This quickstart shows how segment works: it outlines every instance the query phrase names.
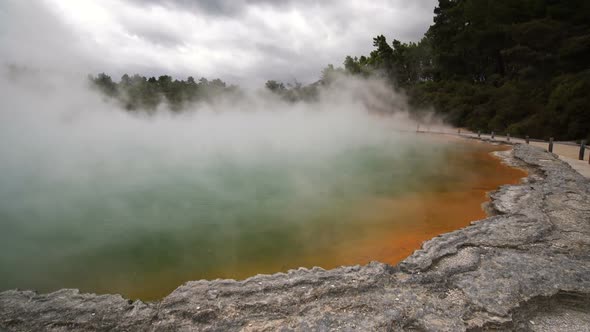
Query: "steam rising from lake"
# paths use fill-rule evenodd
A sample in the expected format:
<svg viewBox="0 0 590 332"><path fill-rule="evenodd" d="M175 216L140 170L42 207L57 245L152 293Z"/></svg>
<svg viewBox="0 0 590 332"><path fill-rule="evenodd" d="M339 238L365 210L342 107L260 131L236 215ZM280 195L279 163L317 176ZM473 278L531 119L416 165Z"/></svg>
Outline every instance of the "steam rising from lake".
<svg viewBox="0 0 590 332"><path fill-rule="evenodd" d="M423 180L441 173L433 168L444 155L445 145L429 146L413 134L403 133L400 129L414 130L415 126L404 113L404 100L378 81L342 80L322 91L318 102L290 104L264 92L251 92L240 98L193 105L193 111L175 115L163 108L150 117L125 112L117 105L84 88L86 83L62 76L27 74L15 78L4 75L0 89L0 289L20 287L48 290L64 287L81 287L85 290L119 292L167 280L169 289L185 280L223 276L243 276L244 262L248 263L248 273L257 273L256 267L278 261L296 261L296 257L318 255L334 249L330 245L362 235L370 220L358 213L370 200L419 190Z"/></svg>

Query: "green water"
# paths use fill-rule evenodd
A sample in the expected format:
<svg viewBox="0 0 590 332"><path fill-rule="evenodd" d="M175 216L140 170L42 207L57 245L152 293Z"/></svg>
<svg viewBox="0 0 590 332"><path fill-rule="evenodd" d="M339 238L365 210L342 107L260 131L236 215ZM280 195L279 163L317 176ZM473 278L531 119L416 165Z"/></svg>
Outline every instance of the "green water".
<svg viewBox="0 0 590 332"><path fill-rule="evenodd" d="M338 245L371 234L371 220L359 217L358 211L366 207L368 201L381 197L393 197L423 190L447 190L469 174L445 162L466 148L460 144L430 141L412 134L386 133L377 139L351 144L328 144L295 149L272 145L259 144L246 154L237 153L235 149L216 149L203 153L167 154L144 145L102 150L75 150L76 158L67 147L45 153L33 150L24 155L30 158L14 158L0 167L0 289L21 288L49 291L66 287L101 293L121 293L127 296L154 299L166 294L186 280L222 277L243 278L256 273L284 271L306 263L310 256L314 261L331 260Z"/></svg>

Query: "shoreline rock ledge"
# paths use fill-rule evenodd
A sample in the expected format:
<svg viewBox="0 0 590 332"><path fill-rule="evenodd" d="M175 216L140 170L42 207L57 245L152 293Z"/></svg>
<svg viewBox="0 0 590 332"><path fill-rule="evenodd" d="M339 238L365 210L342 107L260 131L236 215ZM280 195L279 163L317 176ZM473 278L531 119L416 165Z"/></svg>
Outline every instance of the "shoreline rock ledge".
<svg viewBox="0 0 590 332"><path fill-rule="evenodd" d="M223 280L187 282L160 301L151 303L127 300L118 295L81 294L78 290L66 289L47 294L38 294L32 291L11 290L0 293L0 330L17 331L254 331L332 331L403 331L407 330L450 331L508 330L541 331L590 331L590 182L552 154L527 145L516 145L502 157L509 163L529 170L529 176L519 185L504 186L491 195L490 209L495 215L462 229L436 237L424 243L423 247L396 266L373 262L365 266L350 266L329 270L318 268L293 270L272 275L259 275L243 281Z"/></svg>

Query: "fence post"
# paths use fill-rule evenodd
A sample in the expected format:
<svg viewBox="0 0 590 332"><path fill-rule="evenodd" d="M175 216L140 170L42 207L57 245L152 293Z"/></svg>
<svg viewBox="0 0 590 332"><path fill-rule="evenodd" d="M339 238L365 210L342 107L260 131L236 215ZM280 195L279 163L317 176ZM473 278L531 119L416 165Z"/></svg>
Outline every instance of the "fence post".
<svg viewBox="0 0 590 332"><path fill-rule="evenodd" d="M494 140L494 135L495 137L493 130L491 133L491 139Z"/></svg>
<svg viewBox="0 0 590 332"><path fill-rule="evenodd" d="M552 153L553 151L553 142L554 138L552 137L550 137L549 142L549 144L548 151Z"/></svg>
<svg viewBox="0 0 590 332"><path fill-rule="evenodd" d="M579 160L584 160L585 149L586 141L587 140L582 140L580 146L579 156Z"/></svg>
<svg viewBox="0 0 590 332"><path fill-rule="evenodd" d="M507 141L510 141L510 133L507 133Z"/></svg>
<svg viewBox="0 0 590 332"><path fill-rule="evenodd" d="M525 138L526 144L529 144L529 137L528 134Z"/></svg>

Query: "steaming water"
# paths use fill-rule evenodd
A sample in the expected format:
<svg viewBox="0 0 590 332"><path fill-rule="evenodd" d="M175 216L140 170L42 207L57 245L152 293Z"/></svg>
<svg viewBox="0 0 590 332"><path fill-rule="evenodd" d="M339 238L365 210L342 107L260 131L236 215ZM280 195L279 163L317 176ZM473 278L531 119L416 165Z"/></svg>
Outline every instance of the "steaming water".
<svg viewBox="0 0 590 332"><path fill-rule="evenodd" d="M101 293L120 293L130 298L154 299L164 296L185 281L206 278L243 278L260 273L278 272L301 266L330 268L345 264L364 264L374 259L395 264L431 236L467 225L468 221L484 217L480 205L485 199L485 191L521 177L489 156L490 147L442 140L394 130L393 123L405 127L403 118L369 116L366 105L389 109L397 97L373 82L354 82L322 97L317 104L285 104L267 97L202 108L183 117L164 113L148 118L134 117L86 92L61 83L47 84L36 78L28 83L10 82L0 88L0 290L15 288L49 291L66 287Z"/></svg>
<svg viewBox="0 0 590 332"><path fill-rule="evenodd" d="M116 292L148 299L164 295L186 280L221 277L241 278L261 272L278 272L301 265L331 267L350 262L350 258L337 260L343 245L370 239L389 227L396 227L403 233L395 214L376 202L407 197L424 192L446 192L470 185L492 166L464 156L479 151L477 147L451 142L433 142L422 137L392 133L380 133L379 138L363 144L348 144L329 149L320 142L301 150L271 144L258 146L259 151L237 157L235 150L214 150L195 158L178 158L155 151L130 149L127 155L116 152L117 159L90 158L83 163L68 164L67 151L46 160L32 160L3 171L0 199L1 228L0 288L31 288L45 291L66 287L76 287L87 291ZM356 264L378 258L360 256ZM407 228L412 228L413 220L405 220ZM92 155L101 151L87 151Z"/></svg>

